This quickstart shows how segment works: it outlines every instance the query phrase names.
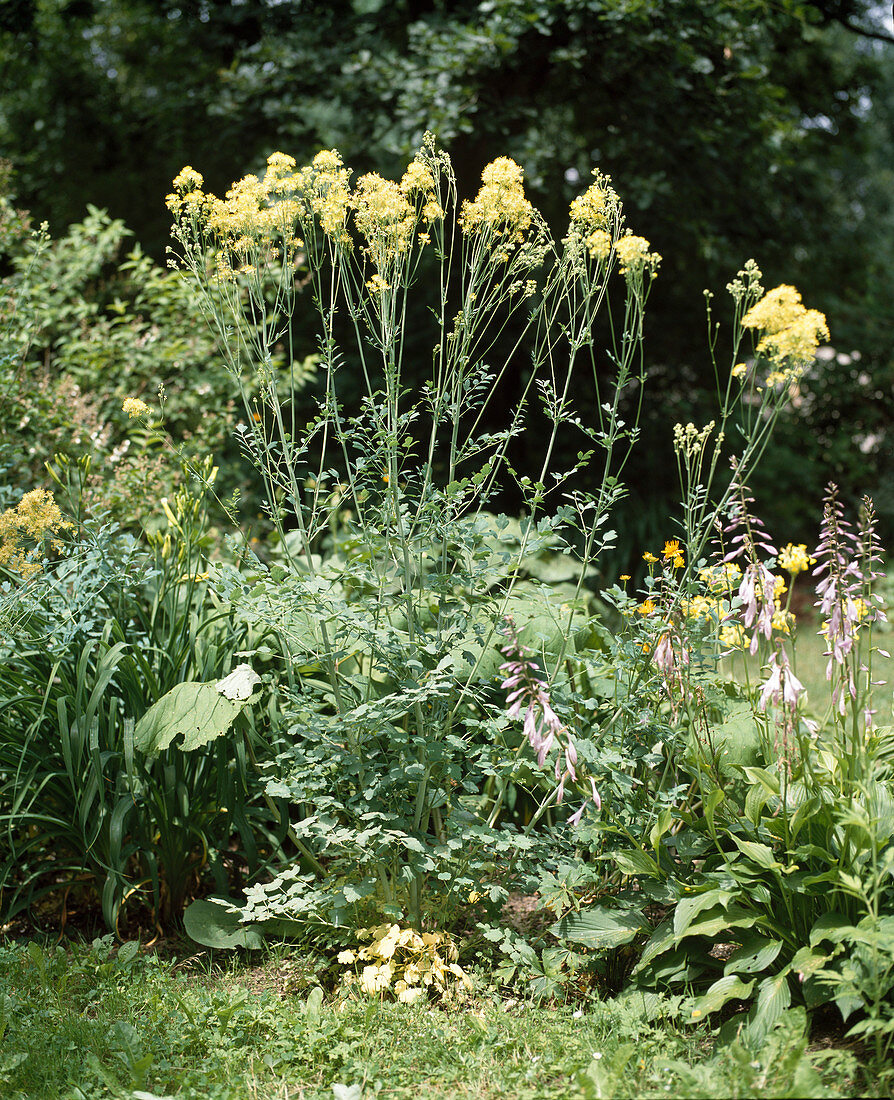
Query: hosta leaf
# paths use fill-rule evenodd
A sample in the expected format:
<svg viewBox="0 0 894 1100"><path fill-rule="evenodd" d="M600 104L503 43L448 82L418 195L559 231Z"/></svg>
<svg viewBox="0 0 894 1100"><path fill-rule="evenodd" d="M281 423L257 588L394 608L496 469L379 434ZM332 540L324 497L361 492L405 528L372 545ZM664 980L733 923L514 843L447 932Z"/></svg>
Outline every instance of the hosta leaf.
<svg viewBox="0 0 894 1100"><path fill-rule="evenodd" d="M853 926L846 916L836 911L825 914L816 921L811 929L809 937L809 943L812 948L822 942L838 943L848 938L853 933Z"/></svg>
<svg viewBox="0 0 894 1100"><path fill-rule="evenodd" d="M721 1008L731 999L746 1000L750 998L755 983L754 979L745 983L736 975L729 975L718 979L694 1005L691 1014L691 1020L697 1020Z"/></svg>
<svg viewBox="0 0 894 1100"><path fill-rule="evenodd" d="M205 946L225 949L238 947L256 949L264 946L264 936L254 927L240 923L239 913L231 911L231 902L212 900L195 900L185 911L183 916L185 931L194 941Z"/></svg>
<svg viewBox="0 0 894 1100"><path fill-rule="evenodd" d="M741 840L733 834L732 839L742 853L764 870L783 870L783 865L775 859L772 849L768 845L746 840Z"/></svg>
<svg viewBox="0 0 894 1100"><path fill-rule="evenodd" d="M634 849L612 854L611 859L622 872L629 875L635 875L639 874L657 877L661 876L660 867L653 857L644 852Z"/></svg>
<svg viewBox="0 0 894 1100"><path fill-rule="evenodd" d="M758 997L747 1027L747 1041L755 1046L761 1045L791 1002L791 993L788 981L789 967L785 967L779 974L764 979L758 987Z"/></svg>
<svg viewBox="0 0 894 1100"><path fill-rule="evenodd" d="M727 911L711 911L689 925L685 932L677 937L678 941L684 938L694 936L715 937L721 932L734 928L750 928L758 921L757 916L738 906L733 906Z"/></svg>
<svg viewBox="0 0 894 1100"><path fill-rule="evenodd" d="M559 938L593 948L612 948L628 943L639 933L648 930L649 924L641 914L628 910L613 910L597 906L593 906L585 910L565 916L549 930Z"/></svg>
<svg viewBox="0 0 894 1100"><path fill-rule="evenodd" d="M712 889L683 899L677 904L673 919L674 933L678 937L684 934L692 921L697 915L706 909L712 909L716 907L725 907L735 896L732 891L717 889Z"/></svg>
<svg viewBox="0 0 894 1100"><path fill-rule="evenodd" d="M755 974L760 973L766 969L774 962L782 947L782 939L769 939L760 935L752 935L737 949L727 962L724 969L724 973Z"/></svg>

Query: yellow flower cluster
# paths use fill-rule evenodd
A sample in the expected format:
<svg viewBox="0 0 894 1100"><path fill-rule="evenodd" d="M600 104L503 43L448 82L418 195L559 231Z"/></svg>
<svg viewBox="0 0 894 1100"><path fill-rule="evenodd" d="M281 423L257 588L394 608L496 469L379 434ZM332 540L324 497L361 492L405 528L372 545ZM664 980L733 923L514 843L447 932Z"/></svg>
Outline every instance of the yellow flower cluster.
<svg viewBox="0 0 894 1100"><path fill-rule="evenodd" d="M464 234L468 235L479 229L487 229L496 234L509 236L520 242L533 220L533 205L525 198L523 184L523 169L509 157L500 157L487 166L482 173L482 185L474 201L465 201L462 207L461 220Z"/></svg>
<svg viewBox="0 0 894 1100"><path fill-rule="evenodd" d="M737 649L744 649L749 643L749 638L742 624L740 623L732 622L722 625L719 634L719 639L721 644L724 648Z"/></svg>
<svg viewBox="0 0 894 1100"><path fill-rule="evenodd" d="M23 579L27 580L43 570L43 563L33 557L35 546L73 525L64 519L50 492L40 489L36 489L24 495L15 508L6 509L0 516L0 566L7 566L20 573ZM51 550L58 551L62 545L57 539L51 539L49 544Z"/></svg>
<svg viewBox="0 0 894 1100"><path fill-rule="evenodd" d="M418 933L411 929L402 929L396 924L384 924L375 928L358 930L359 939L371 939L369 944L356 950L344 950L337 955L337 962L353 968L343 979L345 986L357 985L366 994L382 993L391 988L401 1002L413 1002L430 990L447 997L458 983L463 989L472 989L471 979L457 963L457 949L450 936L442 932ZM364 964L357 975L357 964Z"/></svg>
<svg viewBox="0 0 894 1100"><path fill-rule="evenodd" d="M773 614L771 620L771 625L772 629L785 634L790 634L795 618L793 614L782 609L777 609Z"/></svg>
<svg viewBox="0 0 894 1100"><path fill-rule="evenodd" d="M772 372L766 381L771 385L790 381L797 377L804 365L813 360L821 340L829 340L829 332L825 316L821 312L804 308L800 294L793 286L781 285L766 293L742 318L742 327L760 331L762 335L757 345L757 351L784 369Z"/></svg>
<svg viewBox="0 0 894 1100"><path fill-rule="evenodd" d="M672 563L673 568L682 568L685 564L683 555L680 549L680 545L678 540L669 540L665 542L663 553L663 559Z"/></svg>
<svg viewBox="0 0 894 1100"><path fill-rule="evenodd" d="M634 235L629 230L626 234L618 239L614 246L619 262L619 270L629 283L640 278L648 270L654 278L662 258L657 252L650 252L650 242L643 237Z"/></svg>
<svg viewBox="0 0 894 1100"><path fill-rule="evenodd" d="M570 217L572 228L584 234L588 234L597 229L604 229L609 225L619 206L618 196L609 184L608 178L603 176L598 169L594 169L592 173L597 179L584 193L573 200L570 207Z"/></svg>
<svg viewBox="0 0 894 1100"><path fill-rule="evenodd" d="M728 605L724 600L697 595L691 598L682 600L680 605L682 614L688 618L711 624L718 624L724 619L728 612Z"/></svg>
<svg viewBox="0 0 894 1100"><path fill-rule="evenodd" d="M712 420L700 430L691 421L685 425L676 423L673 428L674 450L679 454L684 454L690 457L696 457L703 449L706 442L715 428L715 421Z"/></svg>
<svg viewBox="0 0 894 1100"><path fill-rule="evenodd" d="M128 397L123 402L122 409L131 419L147 415L151 412L150 408L145 402L138 398Z"/></svg>
<svg viewBox="0 0 894 1100"><path fill-rule="evenodd" d="M789 543L778 554L778 566L794 577L808 569L810 565L815 564L816 559L808 555L805 543L796 545Z"/></svg>
<svg viewBox="0 0 894 1100"><path fill-rule="evenodd" d="M173 181L173 192L166 196L166 206L175 216L178 220L182 217L201 216L207 202L207 197L202 190L204 182L203 176L190 166L185 166Z"/></svg>
<svg viewBox="0 0 894 1100"><path fill-rule="evenodd" d="M430 167L417 156L408 166L400 182L400 191L406 196L421 195L423 201L421 215L425 222L430 223L444 218L444 211L438 201L436 180Z"/></svg>
<svg viewBox="0 0 894 1100"><path fill-rule="evenodd" d="M603 229L596 229L584 238L584 244L591 258L604 262L608 259L612 248L612 238L609 232Z"/></svg>
<svg viewBox="0 0 894 1100"><path fill-rule="evenodd" d="M372 262L381 272L398 255L407 251L410 246L416 222L415 210L399 185L375 173L371 173L361 177L357 182L352 205L355 212L355 225L367 243L367 252Z"/></svg>
<svg viewBox="0 0 894 1100"><path fill-rule="evenodd" d="M319 151L313 159L312 163L299 171L295 176L296 190L305 200L313 214L317 216L324 233L342 243L349 243L345 226L351 200L349 182L350 170L344 167L342 158L336 149Z"/></svg>

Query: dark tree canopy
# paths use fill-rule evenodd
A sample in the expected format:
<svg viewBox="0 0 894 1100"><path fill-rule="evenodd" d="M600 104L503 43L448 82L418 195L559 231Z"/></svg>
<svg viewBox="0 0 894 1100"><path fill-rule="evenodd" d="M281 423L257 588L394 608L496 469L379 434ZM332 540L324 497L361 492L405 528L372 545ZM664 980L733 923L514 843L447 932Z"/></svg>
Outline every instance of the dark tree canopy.
<svg viewBox="0 0 894 1100"><path fill-rule="evenodd" d="M482 0L19 0L5 5L0 50L5 77L0 98L0 145L16 166L20 201L57 231L82 216L89 201L126 220L149 250L161 259L168 229L163 199L173 175L188 162L219 192L277 148L306 159L319 148L337 146L356 171L398 172L429 129L454 157L461 188L471 193L485 162L506 153L524 165L532 197L558 228L594 164L612 175L633 227L666 257L650 308L649 345L658 396L649 428L667 444L673 420L695 418L705 402L703 287L719 291L749 256L758 259L769 285L790 281L829 316L836 348L863 353L850 369L818 379L810 406L780 441L788 461L874 490L878 452L861 453L854 437L885 439L892 375L891 297L894 290L894 231L888 161L893 102L890 38L877 5L860 0Z"/></svg>

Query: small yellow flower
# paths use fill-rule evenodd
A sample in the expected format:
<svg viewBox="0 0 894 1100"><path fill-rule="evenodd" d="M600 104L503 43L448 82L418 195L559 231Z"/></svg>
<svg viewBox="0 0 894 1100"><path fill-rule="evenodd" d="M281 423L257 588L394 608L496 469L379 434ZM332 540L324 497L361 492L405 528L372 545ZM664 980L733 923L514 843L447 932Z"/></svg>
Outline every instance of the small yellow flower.
<svg viewBox="0 0 894 1100"><path fill-rule="evenodd" d="M655 603L650 599L648 599L638 606L637 611L640 614L644 616L651 614L655 611Z"/></svg>
<svg viewBox="0 0 894 1100"><path fill-rule="evenodd" d="M664 545L663 556L664 560L670 560L680 555L680 547L679 540L667 540Z"/></svg>
<svg viewBox="0 0 894 1100"><path fill-rule="evenodd" d="M621 574L619 578L620 583L621 582L626 582L630 580L631 579L630 575L625 574Z"/></svg>
<svg viewBox="0 0 894 1100"><path fill-rule="evenodd" d="M659 559L654 555L647 551L642 556L643 560L650 564L655 564Z"/></svg>

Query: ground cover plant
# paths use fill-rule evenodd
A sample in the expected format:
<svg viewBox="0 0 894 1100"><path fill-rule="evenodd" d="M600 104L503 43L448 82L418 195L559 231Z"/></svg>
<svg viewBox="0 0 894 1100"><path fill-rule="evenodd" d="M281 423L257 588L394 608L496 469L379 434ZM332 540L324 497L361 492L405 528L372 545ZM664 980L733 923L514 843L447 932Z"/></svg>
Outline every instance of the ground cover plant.
<svg viewBox="0 0 894 1100"><path fill-rule="evenodd" d="M429 136L398 182L370 173L355 180L334 149L301 168L282 152L217 199L191 167L173 181L175 287L206 320L244 414L236 438L264 496L262 539L213 537L208 510L232 517L235 503L218 500L214 458L174 446L146 392L125 397L121 411L180 467L182 486L141 540L87 513L83 489L88 463L61 456L50 466L56 493L15 494L0 519L3 588L2 899L6 921L47 897L99 902L108 929L185 930L196 942L220 951L290 941L308 962L298 1017L340 1035L333 1050L354 1050L356 1020L416 1021L433 1043L427 1009L497 1042L485 1004L498 988L544 1020L581 1021L672 1034L680 1059L637 1065L644 1094L718 1089L718 1075L736 1095L814 1095L823 1086L806 1047L810 1020L832 1011L863 1046L861 1087L884 1090L894 1028L891 900L894 734L875 714L884 576L872 501L851 512L830 484L813 546L774 546L747 485L829 327L791 285L766 290L753 260L731 280L723 312L708 296L708 352L716 380L716 418L672 428L681 502L662 546L647 547L616 582L599 571L624 522L624 471L633 448L652 445L629 416L649 381L644 316L662 257L627 227L619 195L601 172L571 205L566 233L557 241L525 194L522 168L505 156L486 167L477 196L460 202L450 159ZM199 1089L172 1033L150 1052L131 1018L84 1070L99 1089L158 1087ZM59 999L71 981L127 983L137 948L109 955L109 942L86 954L9 953L17 981L45 980ZM249 1041L278 1043L278 1030L254 1003L220 992L202 1006L174 997L194 1034L219 1033L222 1065ZM524 1077L538 1095L624 1095L635 1047L614 1038L604 1059L562 1055L562 1074ZM792 589L813 578L829 705L799 680ZM324 1040L297 1055L321 1074L306 1086L354 1096L408 1085L327 1076ZM321 319L315 357L302 355L294 322L298 295L311 294ZM423 353L401 324L413 294L429 303L432 339ZM596 397L592 410L575 407L572 380L584 370ZM422 389L407 386L407 362L424 353L432 366ZM526 925L507 918L520 897L539 910ZM18 1028L24 1006L11 990L8 1028ZM702 1069L690 1067L693 1044L704 1043Z"/></svg>

